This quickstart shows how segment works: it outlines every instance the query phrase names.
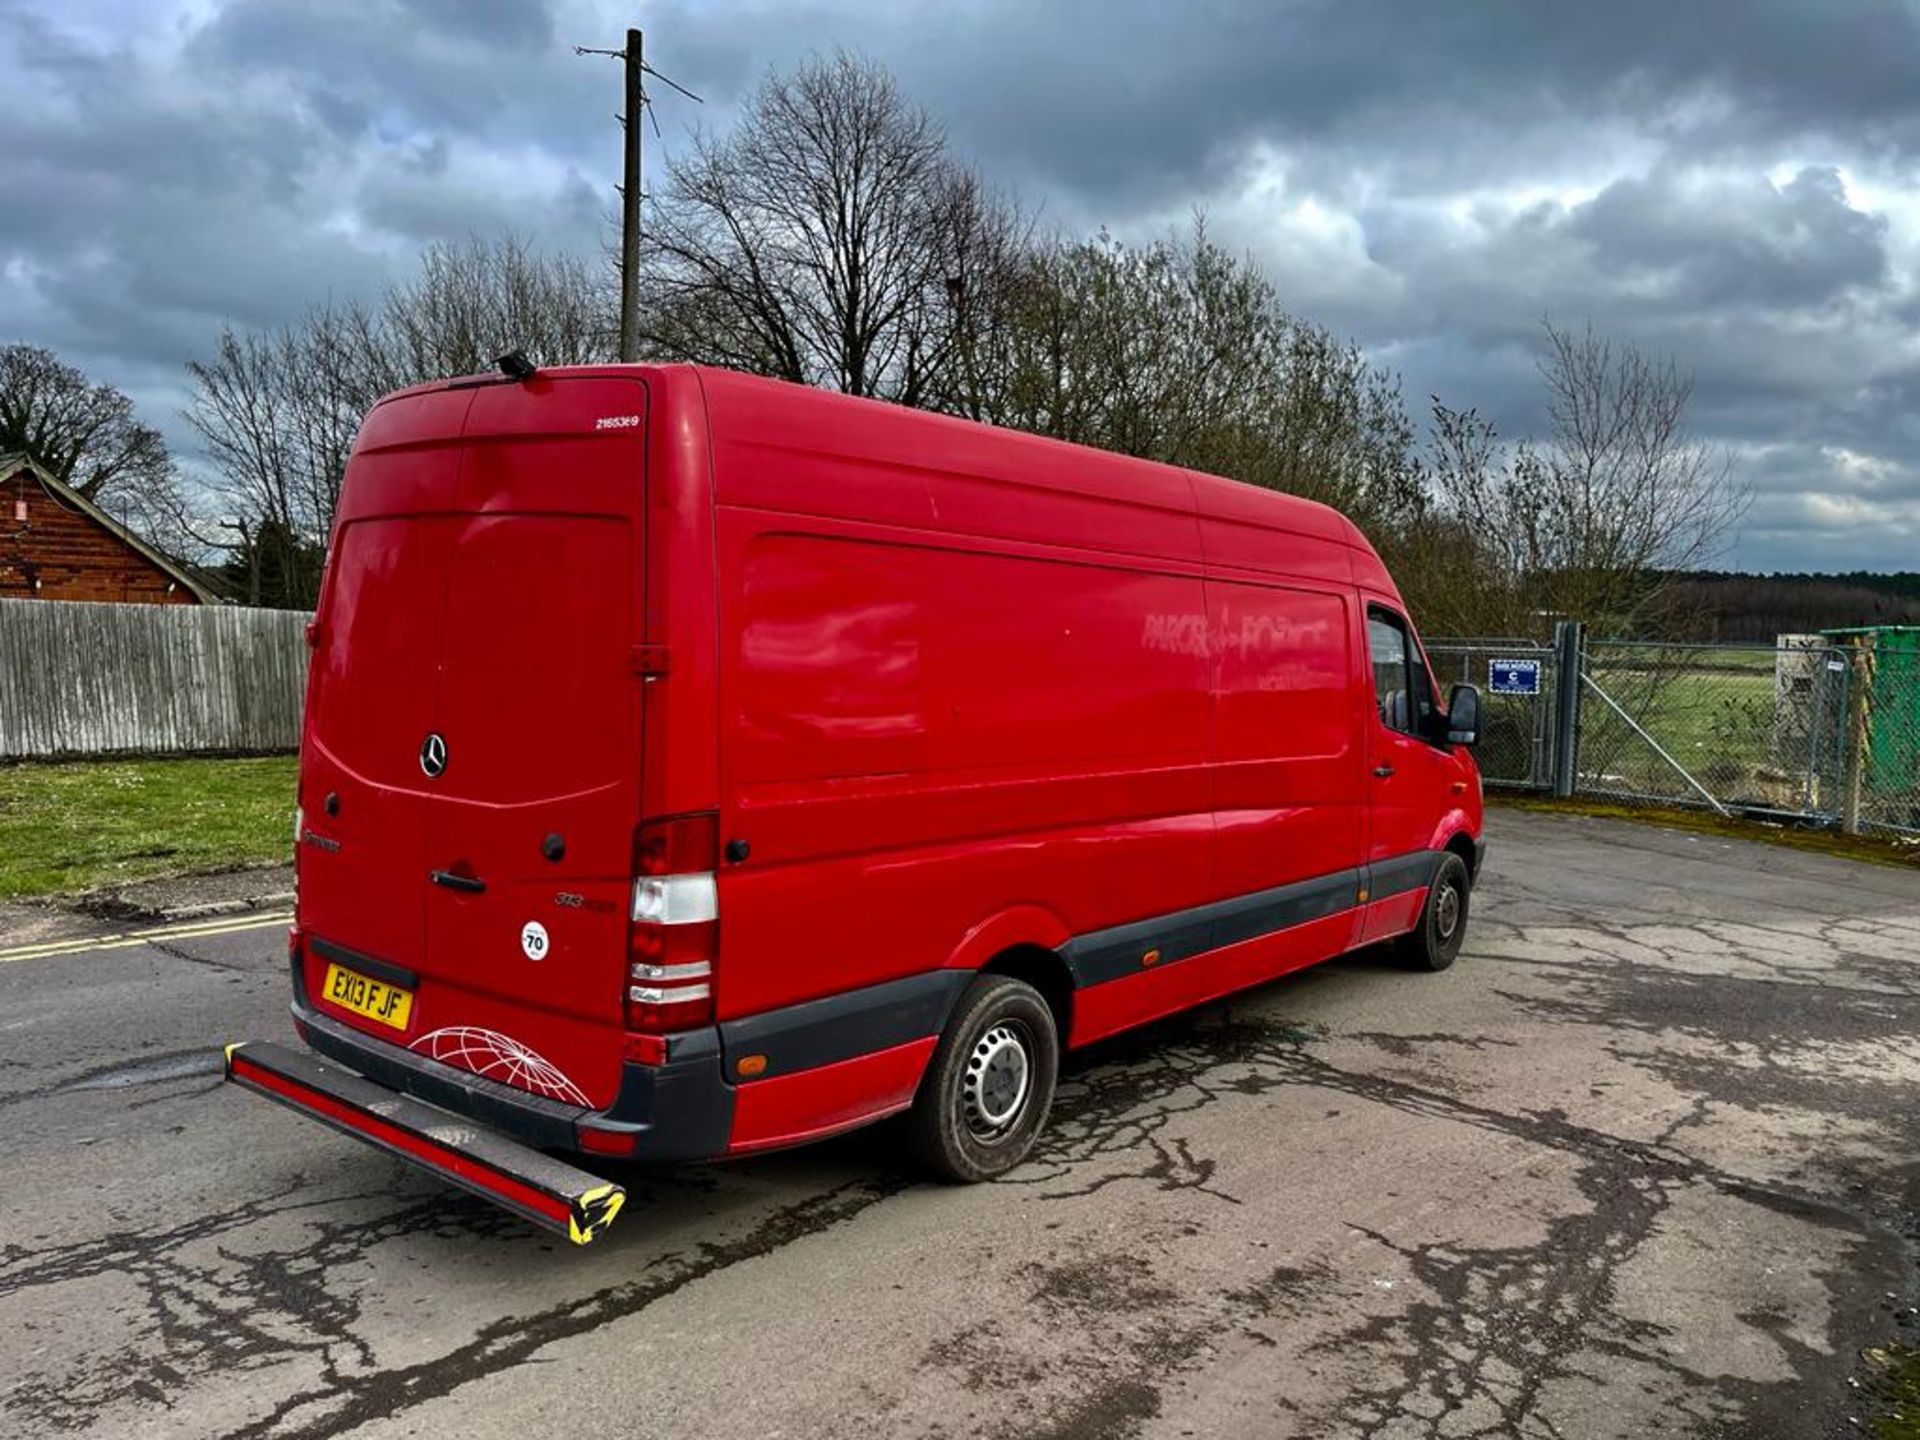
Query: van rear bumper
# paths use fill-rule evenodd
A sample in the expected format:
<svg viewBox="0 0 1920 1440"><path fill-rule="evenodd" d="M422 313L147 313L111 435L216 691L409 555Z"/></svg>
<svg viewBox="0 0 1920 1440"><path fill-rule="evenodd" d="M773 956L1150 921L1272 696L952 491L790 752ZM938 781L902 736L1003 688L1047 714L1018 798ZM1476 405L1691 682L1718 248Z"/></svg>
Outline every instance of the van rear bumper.
<svg viewBox="0 0 1920 1440"><path fill-rule="evenodd" d="M603 1138L591 1147L595 1153L616 1154L606 1140L630 1135L631 1150L618 1150L618 1158L655 1161L690 1161L716 1158L728 1150L734 1115L734 1088L724 1080L718 1028L682 1032L671 1037L671 1060L660 1066L626 1063L615 1099L605 1110L584 1109L522 1091L368 1037L310 1007L296 964L292 1011L296 1029L311 1049L384 1088L462 1116L527 1145L546 1150L584 1151L583 1129Z"/></svg>
<svg viewBox="0 0 1920 1440"><path fill-rule="evenodd" d="M272 1042L250 1042L226 1047L225 1079L432 1173L584 1245L606 1231L624 1204L625 1189L526 1146L474 1126L459 1117L395 1093L360 1076Z"/></svg>

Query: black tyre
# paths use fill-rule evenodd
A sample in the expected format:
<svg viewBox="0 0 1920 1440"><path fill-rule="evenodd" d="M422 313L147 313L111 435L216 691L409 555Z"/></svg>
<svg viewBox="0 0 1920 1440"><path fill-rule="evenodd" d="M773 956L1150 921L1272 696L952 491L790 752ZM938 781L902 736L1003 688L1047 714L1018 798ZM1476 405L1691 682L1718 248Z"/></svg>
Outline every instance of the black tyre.
<svg viewBox="0 0 1920 1440"><path fill-rule="evenodd" d="M942 1178L967 1183L986 1181L1005 1173L1028 1155L1049 1114L1057 1080L1059 1044L1052 1012L1040 993L1021 980L991 974L978 976L963 993L922 1080L910 1117L911 1142L920 1161Z"/></svg>
<svg viewBox="0 0 1920 1440"><path fill-rule="evenodd" d="M1466 864L1457 854L1446 852L1430 886L1419 924L1398 942L1399 954L1414 968L1436 972L1445 970L1454 963L1463 941L1468 919L1470 882Z"/></svg>

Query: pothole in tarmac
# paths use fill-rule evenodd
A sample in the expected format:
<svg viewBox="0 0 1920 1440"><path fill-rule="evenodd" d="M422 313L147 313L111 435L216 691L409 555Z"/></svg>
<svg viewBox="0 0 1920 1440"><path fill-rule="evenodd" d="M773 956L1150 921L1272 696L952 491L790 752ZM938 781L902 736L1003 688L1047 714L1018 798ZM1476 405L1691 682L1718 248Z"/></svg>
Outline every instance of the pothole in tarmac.
<svg viewBox="0 0 1920 1440"><path fill-rule="evenodd" d="M219 1050L206 1047L158 1056L110 1069L93 1071L55 1087L55 1093L125 1089L222 1073L225 1059Z"/></svg>

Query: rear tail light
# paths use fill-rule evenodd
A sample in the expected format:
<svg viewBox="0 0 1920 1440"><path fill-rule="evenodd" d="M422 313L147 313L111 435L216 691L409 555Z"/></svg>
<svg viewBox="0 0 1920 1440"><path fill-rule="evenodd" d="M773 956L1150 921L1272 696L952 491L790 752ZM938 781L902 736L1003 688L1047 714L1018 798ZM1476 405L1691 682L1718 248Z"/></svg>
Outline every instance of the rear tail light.
<svg viewBox="0 0 1920 1440"><path fill-rule="evenodd" d="M618 1156L632 1155L636 1148L638 1136L632 1131L603 1129L583 1124L576 1128L576 1136L581 1149L588 1153Z"/></svg>
<svg viewBox="0 0 1920 1440"><path fill-rule="evenodd" d="M636 837L626 1000L626 1028L635 1032L664 1033L706 1025L714 1019L713 968L718 946L717 890L714 873L718 862L718 824L714 814L670 818L643 826Z"/></svg>

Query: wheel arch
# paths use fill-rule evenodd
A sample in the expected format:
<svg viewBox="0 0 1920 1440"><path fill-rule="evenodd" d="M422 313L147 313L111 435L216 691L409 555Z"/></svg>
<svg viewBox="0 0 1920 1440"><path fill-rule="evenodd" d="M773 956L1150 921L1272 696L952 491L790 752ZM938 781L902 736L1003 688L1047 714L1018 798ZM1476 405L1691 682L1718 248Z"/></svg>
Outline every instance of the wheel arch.
<svg viewBox="0 0 1920 1440"><path fill-rule="evenodd" d="M1053 1014L1059 1047L1063 1052L1067 1047L1073 1011L1074 980L1065 962L1056 950L1034 944L1017 944L998 953L979 968L979 973L1005 976L1025 982L1039 992Z"/></svg>
<svg viewBox="0 0 1920 1440"><path fill-rule="evenodd" d="M1435 827L1429 849L1450 852L1460 856L1467 868L1470 882L1478 878L1475 873L1479 850L1475 836L1475 822L1465 811L1456 808L1446 813Z"/></svg>
<svg viewBox="0 0 1920 1440"><path fill-rule="evenodd" d="M1473 837L1463 829L1455 832L1449 837L1441 848L1459 856L1465 864L1470 882L1477 878L1475 874L1479 851Z"/></svg>
<svg viewBox="0 0 1920 1440"><path fill-rule="evenodd" d="M974 926L955 949L947 964L951 968L1006 975L1033 985L1046 999L1056 1021L1061 1046L1064 1050L1072 1011L1073 977L1059 951L1072 936L1064 921L1041 905L1023 904L1000 911Z"/></svg>

